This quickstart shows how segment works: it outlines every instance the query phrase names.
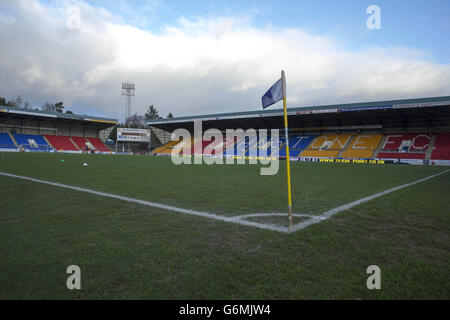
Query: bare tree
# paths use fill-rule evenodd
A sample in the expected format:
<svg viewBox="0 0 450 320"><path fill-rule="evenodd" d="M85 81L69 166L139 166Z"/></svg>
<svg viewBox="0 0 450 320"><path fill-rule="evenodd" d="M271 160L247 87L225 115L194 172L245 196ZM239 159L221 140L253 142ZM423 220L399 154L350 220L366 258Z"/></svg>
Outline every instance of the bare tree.
<svg viewBox="0 0 450 320"><path fill-rule="evenodd" d="M125 124L126 127L137 128L146 128L145 117L137 114L134 114L126 119Z"/></svg>
<svg viewBox="0 0 450 320"><path fill-rule="evenodd" d="M42 104L41 110L43 111L50 112L55 112L56 109L54 104L48 103L50 102L45 102L43 106Z"/></svg>
<svg viewBox="0 0 450 320"><path fill-rule="evenodd" d="M21 107L22 101L22 99L20 95L17 98L10 101L8 101L8 105L12 106L13 107Z"/></svg>

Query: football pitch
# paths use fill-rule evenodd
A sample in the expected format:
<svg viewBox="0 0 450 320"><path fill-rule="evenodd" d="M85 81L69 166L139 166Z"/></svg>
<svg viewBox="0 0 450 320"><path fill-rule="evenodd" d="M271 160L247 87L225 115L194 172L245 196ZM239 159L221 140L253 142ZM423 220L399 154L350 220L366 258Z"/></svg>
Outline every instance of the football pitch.
<svg viewBox="0 0 450 320"><path fill-rule="evenodd" d="M259 165L174 165L168 157L28 153L0 153L0 172L11 175L0 175L0 299L86 299L90 298L173 299L450 299L450 173L447 167L392 165L291 162L294 232L286 232L288 224L285 162L280 162L280 172L273 176L261 176ZM66 267L77 264L81 269L82 290L67 290ZM381 290L368 290L366 268L377 264L381 270Z"/></svg>

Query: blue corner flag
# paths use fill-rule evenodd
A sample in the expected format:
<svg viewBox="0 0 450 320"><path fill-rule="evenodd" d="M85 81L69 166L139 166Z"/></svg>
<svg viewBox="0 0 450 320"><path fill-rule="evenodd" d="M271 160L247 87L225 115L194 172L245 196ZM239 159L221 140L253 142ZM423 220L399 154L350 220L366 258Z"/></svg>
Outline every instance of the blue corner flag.
<svg viewBox="0 0 450 320"><path fill-rule="evenodd" d="M262 105L263 109L283 99L283 97L282 78L280 78L262 97Z"/></svg>

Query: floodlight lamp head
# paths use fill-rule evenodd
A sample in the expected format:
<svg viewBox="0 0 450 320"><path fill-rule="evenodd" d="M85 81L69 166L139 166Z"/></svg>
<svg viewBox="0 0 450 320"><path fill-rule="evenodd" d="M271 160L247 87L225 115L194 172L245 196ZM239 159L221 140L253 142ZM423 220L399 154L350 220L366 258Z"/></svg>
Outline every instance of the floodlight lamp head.
<svg viewBox="0 0 450 320"><path fill-rule="evenodd" d="M133 96L135 95L135 84L129 83L122 83L122 95Z"/></svg>

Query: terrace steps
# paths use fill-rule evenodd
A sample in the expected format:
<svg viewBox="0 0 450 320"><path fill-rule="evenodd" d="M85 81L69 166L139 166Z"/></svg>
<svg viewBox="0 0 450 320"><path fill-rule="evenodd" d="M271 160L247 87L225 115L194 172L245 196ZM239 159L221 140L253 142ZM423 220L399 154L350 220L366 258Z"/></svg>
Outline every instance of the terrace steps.
<svg viewBox="0 0 450 320"><path fill-rule="evenodd" d="M16 147L16 148L20 149L18 144L13 135L12 135L9 131L8 134L10 137L12 141Z"/></svg>
<svg viewBox="0 0 450 320"><path fill-rule="evenodd" d="M372 159L376 159L378 156L378 154L381 150L385 143L387 139L387 136L385 135L384 134L378 146L373 154Z"/></svg>
<svg viewBox="0 0 450 320"><path fill-rule="evenodd" d="M338 158L342 156L347 149L352 145L354 140L355 140L356 136L357 135L352 135L347 141L346 143L342 149L337 156Z"/></svg>
<svg viewBox="0 0 450 320"><path fill-rule="evenodd" d="M425 160L429 160L431 159L431 155L434 148L436 137L436 135L431 135L429 146L426 152L425 159Z"/></svg>
<svg viewBox="0 0 450 320"><path fill-rule="evenodd" d="M77 150L81 150L80 149L77 144L76 144L72 138L73 137L69 137L69 139L74 146L75 146Z"/></svg>
<svg viewBox="0 0 450 320"><path fill-rule="evenodd" d="M48 137L43 136L44 139L47 143L52 149L55 149L52 145L47 138Z"/></svg>

